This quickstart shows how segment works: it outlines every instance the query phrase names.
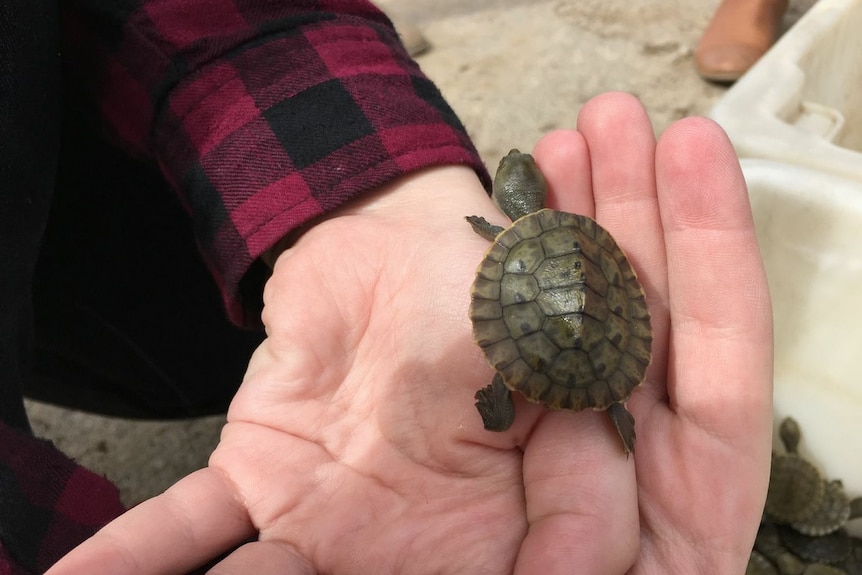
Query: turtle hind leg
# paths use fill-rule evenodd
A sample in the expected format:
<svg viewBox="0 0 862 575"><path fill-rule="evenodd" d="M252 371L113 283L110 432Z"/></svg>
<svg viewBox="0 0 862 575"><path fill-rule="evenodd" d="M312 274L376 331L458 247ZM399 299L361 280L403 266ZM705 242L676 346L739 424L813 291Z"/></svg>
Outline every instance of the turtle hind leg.
<svg viewBox="0 0 862 575"><path fill-rule="evenodd" d="M634 447L636 438L634 417L626 409L622 403L613 403L607 411L622 440L625 454L627 458L629 454L634 452Z"/></svg>
<svg viewBox="0 0 862 575"><path fill-rule="evenodd" d="M475 395L476 402L475 406L482 417L485 430L500 432L505 431L511 427L515 417L515 409L511 391L507 388L503 382L502 376L498 373L494 377L491 384L477 391Z"/></svg>
<svg viewBox="0 0 862 575"><path fill-rule="evenodd" d="M467 216L465 218L470 224L476 233L489 241L494 241L495 239L505 228L491 224L481 217L477 216Z"/></svg>

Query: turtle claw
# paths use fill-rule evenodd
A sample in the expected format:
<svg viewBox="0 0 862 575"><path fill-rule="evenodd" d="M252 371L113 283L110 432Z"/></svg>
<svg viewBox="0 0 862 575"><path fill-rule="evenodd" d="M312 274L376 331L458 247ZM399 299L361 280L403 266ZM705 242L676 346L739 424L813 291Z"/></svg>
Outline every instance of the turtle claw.
<svg viewBox="0 0 862 575"><path fill-rule="evenodd" d="M471 225L475 233L476 233L489 241L494 241L499 234L504 231L503 227L498 226L491 224L481 216L467 216L465 218Z"/></svg>
<svg viewBox="0 0 862 575"><path fill-rule="evenodd" d="M511 391L504 385L501 374L495 374L491 384L477 391L475 395L476 401L475 405L481 416L486 430L500 432L505 431L511 427L515 417L515 409Z"/></svg>

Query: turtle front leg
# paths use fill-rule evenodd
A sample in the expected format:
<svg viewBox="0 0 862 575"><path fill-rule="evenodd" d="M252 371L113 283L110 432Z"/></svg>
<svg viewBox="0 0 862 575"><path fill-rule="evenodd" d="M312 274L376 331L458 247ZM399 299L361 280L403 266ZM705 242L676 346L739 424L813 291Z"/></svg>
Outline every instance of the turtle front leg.
<svg viewBox="0 0 862 575"><path fill-rule="evenodd" d="M515 409L511 391L505 385L501 376L498 372L494 377L491 384L477 391L475 395L476 403L475 405L481 416L486 430L500 432L505 431L511 427L515 418Z"/></svg>
<svg viewBox="0 0 862 575"><path fill-rule="evenodd" d="M626 409L622 403L613 403L607 411L622 440L625 454L627 458L629 454L634 452L634 447L636 438L634 417Z"/></svg>
<svg viewBox="0 0 862 575"><path fill-rule="evenodd" d="M481 217L477 216L468 216L464 218L471 224L473 229L477 234L490 241L494 241L497 236L505 229L502 227L491 224Z"/></svg>

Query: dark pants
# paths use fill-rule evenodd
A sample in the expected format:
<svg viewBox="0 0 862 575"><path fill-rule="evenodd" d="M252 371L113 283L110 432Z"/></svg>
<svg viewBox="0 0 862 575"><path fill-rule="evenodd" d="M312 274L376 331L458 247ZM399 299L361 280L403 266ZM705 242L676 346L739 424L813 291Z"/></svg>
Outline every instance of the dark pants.
<svg viewBox="0 0 862 575"><path fill-rule="evenodd" d="M21 429L29 429L21 395L78 408L129 417L186 417L223 411L239 384L251 353L262 339L262 333L242 330L228 323L217 289L198 253L185 210L155 171L100 141L75 98L64 87L58 52L58 28L55 2L5 0L0 3L0 420Z"/></svg>

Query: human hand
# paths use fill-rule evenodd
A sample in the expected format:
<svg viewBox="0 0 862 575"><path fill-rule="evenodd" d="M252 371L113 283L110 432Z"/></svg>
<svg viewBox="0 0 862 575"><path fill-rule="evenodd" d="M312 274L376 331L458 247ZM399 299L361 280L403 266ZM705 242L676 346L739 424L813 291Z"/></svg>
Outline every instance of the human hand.
<svg viewBox="0 0 862 575"><path fill-rule="evenodd" d="M605 414L554 412L516 398L516 423L505 433L488 433L473 405L473 393L491 380L492 371L472 339L467 313L472 275L487 245L462 219L476 213L504 223L467 168L435 168L403 179L310 228L278 261L265 293L264 321L269 337L255 353L208 467L183 479L166 492L130 510L60 561L49 573L183 573L258 535L223 559L211 573L379 574L480 573L742 573L763 508L770 458L772 341L769 299L742 177L730 144L715 124L703 119L682 120L667 130L657 146L644 109L630 95L608 94L589 101L580 114L577 130L546 135L533 152L550 183L550 207L594 215L624 247L647 292L654 332L653 364L628 404L637 422L638 440L633 458L624 458L618 436Z"/></svg>

